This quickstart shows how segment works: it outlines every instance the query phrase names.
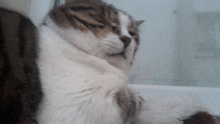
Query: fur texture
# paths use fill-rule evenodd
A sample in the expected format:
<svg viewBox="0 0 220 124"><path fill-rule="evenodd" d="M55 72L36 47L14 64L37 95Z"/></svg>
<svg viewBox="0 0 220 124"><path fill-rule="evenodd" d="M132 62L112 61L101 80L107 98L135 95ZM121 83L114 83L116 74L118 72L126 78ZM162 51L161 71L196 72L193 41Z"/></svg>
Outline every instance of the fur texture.
<svg viewBox="0 0 220 124"><path fill-rule="evenodd" d="M133 62L136 51L139 45L139 37L138 26L144 21L135 21L126 13L102 2L97 0L81 0L83 1L70 2L51 11L40 28L40 57L38 63L40 69L42 84L45 95L38 114L38 119L41 124L130 124L183 124L188 119L199 112L206 112L207 110L199 104L194 103L194 99L186 96L182 97L169 96L165 98L150 100L147 98L144 99L126 86L128 81L127 75ZM215 123L209 118L208 124Z"/></svg>
<svg viewBox="0 0 220 124"><path fill-rule="evenodd" d="M0 120L1 124L29 124L36 123L35 117L39 102L41 101L42 94L40 81L39 80L39 74L36 62L37 56L37 33L36 28L31 21L20 14L15 12L4 9L0 9L0 92L1 90L0 97L1 101L0 116Z"/></svg>
<svg viewBox="0 0 220 124"><path fill-rule="evenodd" d="M39 123L82 123L97 124L123 123L124 121L121 117L120 110L115 99L115 93L121 88L126 87L127 75L123 72L127 72L130 67L130 63L133 59L135 44L134 39L128 49L133 51L126 51L126 59L120 54L124 49L123 44L118 35L111 32L107 33L104 37L99 38L93 32L82 32L78 29L71 28L69 29L63 29L56 26L49 17L46 21L47 26L41 26L40 55L39 64L42 82L45 93L45 98L42 104L42 110L39 115ZM118 62L118 64L124 64L124 67L117 68L109 63L113 61L121 60L123 63ZM116 50L114 49L118 49L118 55L107 55ZM65 41L69 38L72 40ZM109 59L102 59L105 57Z"/></svg>

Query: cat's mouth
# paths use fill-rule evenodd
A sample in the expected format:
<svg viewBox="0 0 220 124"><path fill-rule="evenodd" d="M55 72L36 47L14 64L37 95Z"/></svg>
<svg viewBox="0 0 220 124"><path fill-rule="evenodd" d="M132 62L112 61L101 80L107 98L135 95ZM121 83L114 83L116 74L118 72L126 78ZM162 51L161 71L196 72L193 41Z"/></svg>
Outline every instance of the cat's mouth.
<svg viewBox="0 0 220 124"><path fill-rule="evenodd" d="M114 56L120 56L124 58L126 60L125 50L123 50L123 51L119 53L109 54L108 55L113 57Z"/></svg>

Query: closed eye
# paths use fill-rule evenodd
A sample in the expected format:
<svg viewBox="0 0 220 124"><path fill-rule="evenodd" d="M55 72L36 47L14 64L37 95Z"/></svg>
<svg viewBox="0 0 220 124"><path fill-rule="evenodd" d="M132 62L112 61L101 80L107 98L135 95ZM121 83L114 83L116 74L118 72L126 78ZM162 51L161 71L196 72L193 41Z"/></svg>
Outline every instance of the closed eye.
<svg viewBox="0 0 220 124"><path fill-rule="evenodd" d="M131 36L135 36L135 32L129 31L129 33Z"/></svg>
<svg viewBox="0 0 220 124"><path fill-rule="evenodd" d="M116 31L117 29L117 27L116 26L112 26L112 31Z"/></svg>

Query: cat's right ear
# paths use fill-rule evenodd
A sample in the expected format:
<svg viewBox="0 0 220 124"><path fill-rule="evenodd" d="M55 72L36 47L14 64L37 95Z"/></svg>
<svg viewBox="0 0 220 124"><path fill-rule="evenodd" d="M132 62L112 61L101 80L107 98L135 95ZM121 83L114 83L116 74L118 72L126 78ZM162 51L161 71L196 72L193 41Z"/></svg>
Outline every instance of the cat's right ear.
<svg viewBox="0 0 220 124"><path fill-rule="evenodd" d="M136 21L135 24L138 28L145 20L139 20L141 21Z"/></svg>

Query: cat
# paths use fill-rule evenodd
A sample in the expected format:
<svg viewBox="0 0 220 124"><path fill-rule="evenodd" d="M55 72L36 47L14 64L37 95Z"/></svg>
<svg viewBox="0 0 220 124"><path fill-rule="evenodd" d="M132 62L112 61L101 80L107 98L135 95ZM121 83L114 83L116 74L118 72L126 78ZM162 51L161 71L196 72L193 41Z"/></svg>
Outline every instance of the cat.
<svg viewBox="0 0 220 124"><path fill-rule="evenodd" d="M35 118L37 109L42 97L41 83L40 82L38 69L36 61L37 61L37 29L31 21L27 18L16 12L0 8L0 87L1 95L0 93L1 101L0 116L0 120L1 124L26 124L37 123Z"/></svg>
<svg viewBox="0 0 220 124"><path fill-rule="evenodd" d="M135 21L129 16L125 12L119 11L115 8L100 1L90 1L84 2L80 1L80 2L69 3L52 10L45 19L44 23L40 28L40 43L39 66L42 82L42 86L44 90L45 96L41 105L38 119L40 124L70 123L81 124L85 123L94 124L108 124L112 123L119 124L131 122L136 109L140 108L140 104L138 104L136 96L126 88L127 75L132 64L139 42L138 27L143 21ZM124 111L119 110L123 107ZM127 99L125 102L122 98ZM129 26L129 31L126 30Z"/></svg>
<svg viewBox="0 0 220 124"><path fill-rule="evenodd" d="M43 90L45 95L40 106L37 118L40 124L146 124L188 124L192 123L196 124L200 124L201 120L205 124L214 124L215 121L212 115L210 115L206 109L198 104L194 104L194 98L169 96L159 99L153 101L147 98L144 98L127 86L129 71L133 63L136 52L139 46L139 27L144 21L136 21L129 15L125 12L118 9L99 0L77 0L73 1L69 0L67 3L50 11L43 23L39 28L40 33L39 58L38 63ZM175 101L176 97L180 99ZM172 100L170 103L167 99Z"/></svg>
<svg viewBox="0 0 220 124"><path fill-rule="evenodd" d="M43 124L146 124L200 124L201 120L207 119L206 124L210 124L215 123L213 116L208 113L208 111L201 106L193 103L192 99L183 97L178 100L173 96L155 100L152 100L138 94L127 86L129 71L133 63L136 52L139 46L139 28L143 21L136 21L126 13L118 9L99 0L75 0L53 9L49 13L42 24L36 29L34 25L27 19L17 13L7 11L6 13L13 13L6 16L11 18L5 22L1 15L0 31L1 37L1 77L4 82L1 82L1 89L5 95L1 95L1 99L6 103L3 111L7 111L7 107L12 107L10 115L2 113L4 119L10 121L8 117L13 118L12 114L17 112L16 108L25 108L25 110L19 110L19 115L15 116L13 123L22 124L36 123ZM27 34L28 40L27 40L16 32ZM27 83L22 81L22 76L27 78ZM24 25L23 21L29 23L28 27ZM5 81L4 80L12 80L12 84ZM11 40L6 40L5 37L12 38ZM1 14L7 10L2 10ZM6 35L8 30L10 35ZM14 61L11 64L9 60ZM28 71L24 69L23 64ZM27 58L23 57L27 54ZM11 122L3 122L8 124ZM17 28L21 23L22 25ZM13 106L15 102L16 106Z"/></svg>

